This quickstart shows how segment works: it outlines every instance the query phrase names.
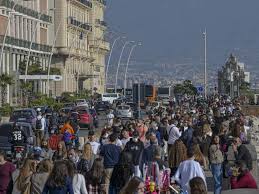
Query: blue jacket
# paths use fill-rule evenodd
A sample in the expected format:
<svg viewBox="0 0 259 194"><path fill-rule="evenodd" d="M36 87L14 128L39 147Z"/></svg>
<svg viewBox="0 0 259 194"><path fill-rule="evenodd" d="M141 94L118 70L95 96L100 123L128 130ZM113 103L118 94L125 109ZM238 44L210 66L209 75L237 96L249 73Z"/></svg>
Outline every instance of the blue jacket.
<svg viewBox="0 0 259 194"><path fill-rule="evenodd" d="M114 144L107 144L102 146L100 151L100 155L103 156L104 160L104 167L107 168L112 168L118 163L120 155L121 149L120 147Z"/></svg>
<svg viewBox="0 0 259 194"><path fill-rule="evenodd" d="M193 133L194 129L190 127L188 129L184 131L181 137L182 142L183 141L187 148L191 148L190 147L192 143L192 141Z"/></svg>
<svg viewBox="0 0 259 194"><path fill-rule="evenodd" d="M44 188L42 194L74 194L72 182L73 181L69 178L67 178L66 181L66 185L63 187L50 187L48 184L48 182L46 183Z"/></svg>

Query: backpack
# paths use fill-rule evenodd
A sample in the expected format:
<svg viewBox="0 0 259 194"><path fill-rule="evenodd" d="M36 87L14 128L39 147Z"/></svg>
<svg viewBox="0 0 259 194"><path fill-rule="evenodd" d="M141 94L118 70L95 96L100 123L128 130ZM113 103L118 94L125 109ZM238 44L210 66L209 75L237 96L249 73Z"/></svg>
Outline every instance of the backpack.
<svg viewBox="0 0 259 194"><path fill-rule="evenodd" d="M42 126L41 119L38 119L37 117L36 124L36 129L42 129Z"/></svg>

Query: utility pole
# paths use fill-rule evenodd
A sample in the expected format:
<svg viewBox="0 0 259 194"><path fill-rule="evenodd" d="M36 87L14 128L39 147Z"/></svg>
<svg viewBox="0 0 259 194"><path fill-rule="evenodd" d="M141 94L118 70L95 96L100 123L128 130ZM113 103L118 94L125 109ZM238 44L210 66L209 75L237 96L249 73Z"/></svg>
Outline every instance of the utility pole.
<svg viewBox="0 0 259 194"><path fill-rule="evenodd" d="M206 27L204 33L203 31L204 45L204 96L206 99L207 95L207 36Z"/></svg>

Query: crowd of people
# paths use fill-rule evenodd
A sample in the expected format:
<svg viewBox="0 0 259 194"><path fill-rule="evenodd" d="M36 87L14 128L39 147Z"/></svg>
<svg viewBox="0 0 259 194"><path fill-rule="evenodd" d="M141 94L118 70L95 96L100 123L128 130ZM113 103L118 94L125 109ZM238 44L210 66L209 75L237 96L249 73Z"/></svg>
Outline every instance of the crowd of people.
<svg viewBox="0 0 259 194"><path fill-rule="evenodd" d="M184 97L176 102L172 102L166 107L160 107L151 111L141 119L134 119L124 120L115 117L111 111L107 117L107 124L100 132L91 129L82 144L77 135L79 128L77 119L69 113L53 114L49 117L39 112L38 117L39 121L36 125L37 140L35 146L28 148L27 152L18 163L8 159L4 151L0 151L0 194L12 193L17 194L74 194L117 194L166 193L170 192L194 194L203 194L207 193L206 171L211 171L213 176L215 194L220 194L223 188L223 179L227 180L228 185L230 189L245 188L257 189L257 183L252 173L253 167L253 157L249 147L249 132L253 126L253 122L243 115L238 101L232 101L226 97L214 95L204 100L191 97Z"/></svg>

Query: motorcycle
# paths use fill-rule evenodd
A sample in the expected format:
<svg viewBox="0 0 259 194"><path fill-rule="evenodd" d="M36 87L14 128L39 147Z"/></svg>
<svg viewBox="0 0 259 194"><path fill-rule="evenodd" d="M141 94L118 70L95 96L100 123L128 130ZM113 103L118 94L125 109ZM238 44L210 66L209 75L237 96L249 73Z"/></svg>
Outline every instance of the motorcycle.
<svg viewBox="0 0 259 194"><path fill-rule="evenodd" d="M14 146L13 150L14 148L14 159L17 161L21 161L25 156L25 147L23 146Z"/></svg>

